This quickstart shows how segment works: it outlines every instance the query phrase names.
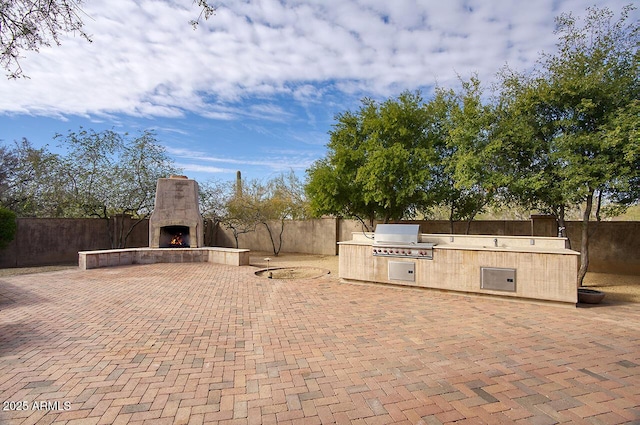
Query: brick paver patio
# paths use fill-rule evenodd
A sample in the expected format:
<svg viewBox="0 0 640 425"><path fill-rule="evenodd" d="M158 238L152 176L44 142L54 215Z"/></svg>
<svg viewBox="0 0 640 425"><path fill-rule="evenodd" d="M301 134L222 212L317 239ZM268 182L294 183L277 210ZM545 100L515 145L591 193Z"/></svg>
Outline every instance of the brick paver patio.
<svg viewBox="0 0 640 425"><path fill-rule="evenodd" d="M338 283L335 277L299 280L269 280L254 276L255 268L199 264L159 264L84 271L68 271L0 278L0 424L184 424L217 423L239 424L332 423L379 424L389 423L530 424L576 423L595 424L640 423L640 307L636 304L574 309L418 290Z"/></svg>

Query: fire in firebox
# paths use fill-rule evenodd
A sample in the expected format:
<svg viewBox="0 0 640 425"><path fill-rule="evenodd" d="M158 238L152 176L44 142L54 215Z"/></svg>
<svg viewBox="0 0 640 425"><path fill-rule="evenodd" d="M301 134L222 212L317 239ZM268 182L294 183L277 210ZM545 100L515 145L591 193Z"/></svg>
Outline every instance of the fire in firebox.
<svg viewBox="0 0 640 425"><path fill-rule="evenodd" d="M160 228L159 248L189 248L191 247L189 227L185 226L180 226L176 225L174 226L167 226Z"/></svg>
<svg viewBox="0 0 640 425"><path fill-rule="evenodd" d="M180 232L173 236L169 244L171 248L172 247L185 247L186 245L184 242L182 233Z"/></svg>

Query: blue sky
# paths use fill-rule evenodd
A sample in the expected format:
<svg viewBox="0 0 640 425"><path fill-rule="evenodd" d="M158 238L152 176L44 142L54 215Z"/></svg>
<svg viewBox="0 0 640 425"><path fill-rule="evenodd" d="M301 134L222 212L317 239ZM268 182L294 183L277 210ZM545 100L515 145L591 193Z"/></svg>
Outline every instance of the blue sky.
<svg viewBox="0 0 640 425"><path fill-rule="evenodd" d="M188 22L200 13L191 0L88 0L84 7L85 31L91 35L93 44L73 35L62 37L62 46L26 53L20 64L30 79L8 80L0 77L0 139L6 143L26 137L36 146L46 145L57 152L53 135L82 127L98 130L110 129L135 135L146 129L154 129L159 140L186 175L199 180L232 180L239 169L246 178L266 179L292 168L300 177L313 161L324 156L335 114L358 107L361 97L384 99L406 90L420 89L427 99L436 85L457 88L458 76L467 79L475 72L486 86L495 81L496 72L506 64L522 72L532 68L540 52L554 52L554 17L565 11L581 17L588 6L610 7L617 15L627 1L561 0L512 1L504 0L306 0L216 1L217 13L194 31Z"/></svg>

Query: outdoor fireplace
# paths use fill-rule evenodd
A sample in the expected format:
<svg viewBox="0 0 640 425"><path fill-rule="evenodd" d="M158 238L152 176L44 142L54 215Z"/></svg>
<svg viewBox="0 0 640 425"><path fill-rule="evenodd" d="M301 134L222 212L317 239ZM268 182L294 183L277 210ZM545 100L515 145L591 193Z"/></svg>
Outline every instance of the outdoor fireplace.
<svg viewBox="0 0 640 425"><path fill-rule="evenodd" d="M149 220L149 247L154 248L196 248L204 246L203 219L199 212L198 191L197 182L184 176L172 176L168 178L162 178L158 180L157 185L154 210Z"/></svg>

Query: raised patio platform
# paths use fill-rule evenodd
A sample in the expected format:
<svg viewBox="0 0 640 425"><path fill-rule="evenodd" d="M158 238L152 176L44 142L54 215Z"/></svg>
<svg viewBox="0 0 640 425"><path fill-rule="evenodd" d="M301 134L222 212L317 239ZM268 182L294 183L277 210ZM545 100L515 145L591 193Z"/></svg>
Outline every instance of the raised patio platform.
<svg viewBox="0 0 640 425"><path fill-rule="evenodd" d="M79 252L79 269L84 270L105 267L110 267L137 264L176 263L195 263L206 262L236 266L249 265L249 249L238 249L218 247L203 247L201 248L138 248L86 251Z"/></svg>

